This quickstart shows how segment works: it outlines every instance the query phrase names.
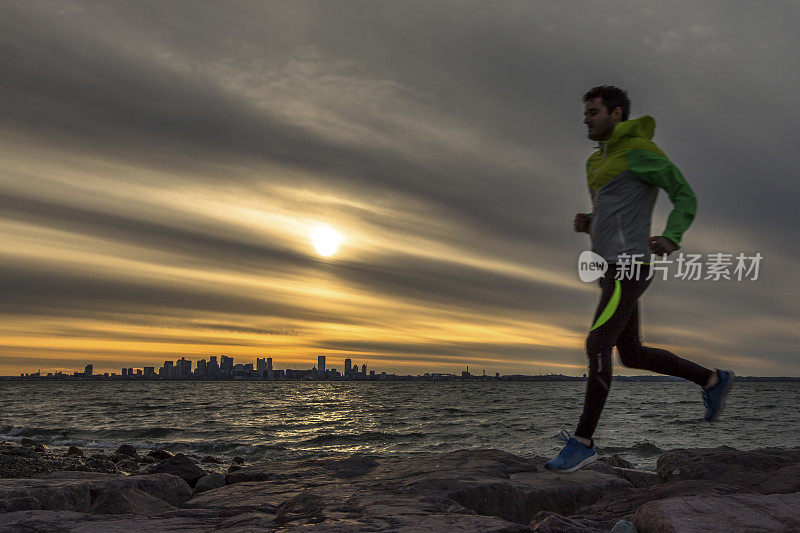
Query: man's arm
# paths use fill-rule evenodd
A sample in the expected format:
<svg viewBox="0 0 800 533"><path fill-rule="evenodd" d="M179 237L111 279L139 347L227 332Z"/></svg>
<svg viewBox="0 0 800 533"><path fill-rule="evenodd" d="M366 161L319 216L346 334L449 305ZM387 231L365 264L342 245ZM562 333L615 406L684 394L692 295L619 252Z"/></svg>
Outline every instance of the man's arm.
<svg viewBox="0 0 800 533"><path fill-rule="evenodd" d="M657 153L646 150L637 149L629 151L626 155L630 171L634 173L641 181L658 187L666 191L674 207L668 218L665 230L662 235L674 244L676 249L680 248L681 237L691 224L697 212L697 199L692 189L677 167L665 157Z"/></svg>

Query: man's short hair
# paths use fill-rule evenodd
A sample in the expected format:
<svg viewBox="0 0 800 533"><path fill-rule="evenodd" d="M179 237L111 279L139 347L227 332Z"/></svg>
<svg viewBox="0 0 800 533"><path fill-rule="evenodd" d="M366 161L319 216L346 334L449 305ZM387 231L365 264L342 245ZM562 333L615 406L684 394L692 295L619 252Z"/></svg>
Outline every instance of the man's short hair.
<svg viewBox="0 0 800 533"><path fill-rule="evenodd" d="M603 105L606 107L609 114L617 107L622 108L622 121L628 120L630 111L630 100L626 91L615 86L601 85L590 89L583 97L583 103L596 98L600 98Z"/></svg>

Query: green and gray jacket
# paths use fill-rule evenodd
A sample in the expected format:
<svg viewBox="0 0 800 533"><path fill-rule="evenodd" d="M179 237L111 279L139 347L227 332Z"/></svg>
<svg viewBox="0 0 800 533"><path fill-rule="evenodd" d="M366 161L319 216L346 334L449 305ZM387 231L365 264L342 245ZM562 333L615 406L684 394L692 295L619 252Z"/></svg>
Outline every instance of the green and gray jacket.
<svg viewBox="0 0 800 533"><path fill-rule="evenodd" d="M616 125L608 141L601 142L599 148L587 161L587 178L593 206L590 228L592 250L610 263L618 262L618 254L643 254L641 260L648 261L650 254L649 242L652 211L660 188L666 191L674 207L668 218L663 235L679 247L682 236L693 220L696 213L697 203L695 194L679 170L651 140L655 129L655 120L648 115L636 119L621 122Z"/></svg>

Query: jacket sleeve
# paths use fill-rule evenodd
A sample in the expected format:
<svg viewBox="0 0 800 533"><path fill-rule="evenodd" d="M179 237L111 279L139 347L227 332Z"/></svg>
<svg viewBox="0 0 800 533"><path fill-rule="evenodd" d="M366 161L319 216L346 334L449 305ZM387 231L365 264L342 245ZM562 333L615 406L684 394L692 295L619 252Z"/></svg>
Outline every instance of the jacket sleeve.
<svg viewBox="0 0 800 533"><path fill-rule="evenodd" d="M658 187L666 191L674 207L668 218L665 230L662 235L670 240L680 249L681 237L691 224L697 212L697 200L694 192L678 168L664 156L648 150L635 149L626 153L629 169L639 180Z"/></svg>

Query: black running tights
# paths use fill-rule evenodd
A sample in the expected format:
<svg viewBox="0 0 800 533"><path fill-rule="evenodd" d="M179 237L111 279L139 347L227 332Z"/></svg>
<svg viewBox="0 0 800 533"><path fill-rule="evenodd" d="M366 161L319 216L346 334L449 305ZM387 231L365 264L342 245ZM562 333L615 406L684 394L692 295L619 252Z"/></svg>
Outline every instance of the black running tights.
<svg viewBox="0 0 800 533"><path fill-rule="evenodd" d="M638 300L652 280L646 279L649 265L642 264L639 279L626 279L616 280L616 265L610 264L607 273L598 280L602 293L594 318L594 322L586 341L586 351L589 363L589 372L583 412L575 432L576 436L591 439L597 425L610 388L612 376L612 350L616 345L622 364L627 367L680 377L702 386L706 384L711 376L712 371L663 349L642 346L639 331L639 313Z"/></svg>

